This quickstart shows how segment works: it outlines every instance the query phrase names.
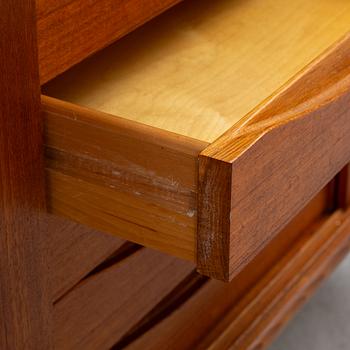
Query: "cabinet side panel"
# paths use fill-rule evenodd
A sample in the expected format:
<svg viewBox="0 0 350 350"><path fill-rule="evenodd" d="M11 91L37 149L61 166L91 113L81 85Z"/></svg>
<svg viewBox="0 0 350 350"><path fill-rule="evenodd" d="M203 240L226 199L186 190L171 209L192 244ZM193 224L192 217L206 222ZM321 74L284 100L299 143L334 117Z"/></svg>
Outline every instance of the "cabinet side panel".
<svg viewBox="0 0 350 350"><path fill-rule="evenodd" d="M46 244L43 219L45 208L45 189L44 180L42 127L40 111L40 97L36 40L35 2L31 0L15 1L0 1L0 10L1 15L0 28L1 35L0 46L0 216L0 349L51 349L50 297L46 257Z"/></svg>

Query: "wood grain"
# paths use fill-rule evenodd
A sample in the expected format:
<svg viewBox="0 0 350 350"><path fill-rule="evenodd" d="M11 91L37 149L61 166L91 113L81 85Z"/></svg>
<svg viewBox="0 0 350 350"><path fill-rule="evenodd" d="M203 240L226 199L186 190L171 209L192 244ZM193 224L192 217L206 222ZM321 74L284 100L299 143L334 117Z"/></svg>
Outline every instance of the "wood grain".
<svg viewBox="0 0 350 350"><path fill-rule="evenodd" d="M111 43L178 2L180 0L101 0L97 1L89 0L37 0L38 22L38 37L40 72L40 81L44 83L61 73L90 55Z"/></svg>
<svg viewBox="0 0 350 350"><path fill-rule="evenodd" d="M334 214L318 229L302 238L282 260L232 309L201 343L198 349L265 349L284 326L303 304L309 299L320 284L333 270L349 251L350 245L350 212L346 213L339 211Z"/></svg>
<svg viewBox="0 0 350 350"><path fill-rule="evenodd" d="M45 235L44 215L45 209L45 191L43 156L43 139L42 120L40 114L40 96L36 40L35 1L26 0L17 2L1 1L0 6L1 19L0 24L0 65L1 69L0 84L0 258L0 348L6 350L24 350L51 349L51 305L47 264L47 240L44 239Z"/></svg>
<svg viewBox="0 0 350 350"><path fill-rule="evenodd" d="M92 270L124 245L125 241L117 237L105 234L88 228L65 219L51 215L48 219L47 233L49 242L49 255L50 277L52 289L51 297L54 302L68 291Z"/></svg>
<svg viewBox="0 0 350 350"><path fill-rule="evenodd" d="M345 125L347 97L348 38L344 40L339 46L316 60L248 116L242 116L278 88L348 30L350 5L340 1L331 4L327 1L295 2L287 7L280 1L267 1L268 5L256 0L232 2L225 0L199 8L194 2L183 3L113 46L46 86L45 93L134 120L124 119L45 97L43 103L47 123L48 145L48 173L51 211L90 226L189 260L197 259L200 271L212 277L228 280L245 266L263 247L335 174L348 161ZM202 153L200 159L200 192L197 200L197 156L208 144L198 139L211 140L236 122L235 126ZM291 12L300 18L302 31L292 24L295 20ZM216 124L217 116L225 121L225 127ZM193 246L198 226L197 253ZM136 120L162 129L135 123ZM213 80L218 84L213 95ZM197 201L201 215L197 218ZM239 113L234 106L244 107ZM172 134L166 130L176 131L180 135Z"/></svg>
<svg viewBox="0 0 350 350"><path fill-rule="evenodd" d="M350 37L346 37L339 43L305 69L269 99L201 153L199 164L199 203L197 244L198 252L197 256L199 269L202 273L225 280L232 279L300 209L316 193L350 161L350 116L348 107L350 102Z"/></svg>
<svg viewBox="0 0 350 350"><path fill-rule="evenodd" d="M54 316L56 328L55 333L55 343L56 349L82 349L86 350L105 349L110 348L131 328L149 312L187 276L194 270L194 265L188 262L182 261L148 249L142 249L130 257L84 280L54 306Z"/></svg>
<svg viewBox="0 0 350 350"><path fill-rule="evenodd" d="M70 71L45 87L45 94L129 119L208 142L212 142L281 86L347 32L350 28L350 2L342 0L293 0L286 5L285 0L222 0L218 1L201 0L201 5L196 1L185 1ZM70 48L66 41L73 41L78 34L69 35L61 42L52 37L60 48L59 54L66 52L62 48ZM84 46L94 42L96 34L94 30L94 38L84 37ZM100 18L96 23L98 36L101 29ZM84 13L78 15L85 21ZM99 0L95 5L106 2ZM149 1L151 7L156 1ZM60 31L65 35L65 28Z"/></svg>
<svg viewBox="0 0 350 350"><path fill-rule="evenodd" d="M49 206L51 212L146 246L155 248L189 260L194 260L196 221L196 209L198 155L208 144L101 113L43 96L43 106L46 130Z"/></svg>
<svg viewBox="0 0 350 350"><path fill-rule="evenodd" d="M229 283L212 280L208 281L197 293L187 300L172 313L166 315L148 331L135 338L127 349L138 349L149 350L166 348L170 350L180 349L179 350L192 349L207 336L210 331L221 321L226 313L238 303L261 278L270 271L279 260L284 257L294 244L324 216L327 205L328 188L324 188L279 235L275 237L263 251L239 274ZM117 350L119 344L115 344Z"/></svg>

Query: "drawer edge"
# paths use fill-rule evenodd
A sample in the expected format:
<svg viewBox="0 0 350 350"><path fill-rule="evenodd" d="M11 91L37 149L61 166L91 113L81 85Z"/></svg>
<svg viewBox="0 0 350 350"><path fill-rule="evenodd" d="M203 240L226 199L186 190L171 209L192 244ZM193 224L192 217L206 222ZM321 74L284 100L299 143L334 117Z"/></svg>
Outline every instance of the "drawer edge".
<svg viewBox="0 0 350 350"><path fill-rule="evenodd" d="M42 96L42 105L46 128L46 157L48 196L48 203L50 212L131 241L189 260L194 260L197 205L197 183L198 155L207 144L106 114L47 97Z"/></svg>
<svg viewBox="0 0 350 350"><path fill-rule="evenodd" d="M258 253L299 211L350 159L350 113L348 109L350 102L350 36L347 36L306 68L274 95L202 152L199 161L199 194L197 248L197 262L200 272L215 278L229 281L247 265Z"/></svg>

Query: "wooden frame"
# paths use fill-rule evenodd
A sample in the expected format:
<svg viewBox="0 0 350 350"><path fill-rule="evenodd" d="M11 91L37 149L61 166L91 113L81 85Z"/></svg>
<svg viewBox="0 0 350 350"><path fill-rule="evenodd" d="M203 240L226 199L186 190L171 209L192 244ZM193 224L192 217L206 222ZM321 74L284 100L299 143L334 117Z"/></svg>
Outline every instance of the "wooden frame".
<svg viewBox="0 0 350 350"><path fill-rule="evenodd" d="M44 215L46 211L45 202L45 190L43 156L43 125L40 113L40 89L38 67L35 12L35 2L30 0L16 2L0 1L1 20L0 25L1 36L0 53L1 77L0 82L0 191L1 195L0 206L0 307L0 349L51 349L52 315L47 257L48 246L45 231Z"/></svg>

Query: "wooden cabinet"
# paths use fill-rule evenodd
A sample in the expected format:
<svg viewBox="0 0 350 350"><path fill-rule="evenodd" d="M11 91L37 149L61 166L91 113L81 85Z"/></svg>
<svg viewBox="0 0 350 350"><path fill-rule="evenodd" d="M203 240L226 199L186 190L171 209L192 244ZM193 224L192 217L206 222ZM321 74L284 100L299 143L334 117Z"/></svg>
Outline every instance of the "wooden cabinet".
<svg viewBox="0 0 350 350"><path fill-rule="evenodd" d="M31 233L30 239L38 243L38 253L28 248L29 257L49 251L45 264L51 268L50 274L38 267L24 272L30 277L37 269L44 280L32 286L34 295L48 281L51 286L45 312L50 314L52 322L42 322L39 340L50 326L53 338L46 343L57 349L248 349L265 348L281 328L346 254L350 244L349 179L347 165L350 161L350 39L349 35L350 5L345 1L318 1L248 0L244 1L114 0L89 1L75 0L36 0L36 23L33 0L24 11L31 19L13 37L37 32L38 51L30 45L23 47L34 62L25 73L36 77L32 86L26 86L26 75L19 76L15 68L27 64L24 56L14 65L2 50L1 54L10 74L1 80L6 85L12 75L30 96L36 96L36 109L22 104L13 120L41 134L40 123L44 124L44 147L39 136L34 142L37 146L27 162L37 165L35 178L43 180L44 165L34 161L41 152L45 156L46 186L24 172L21 176L34 194L46 191L47 213L42 195L40 206L31 205L30 217L40 214L45 230L37 237ZM26 160L16 156L17 148L9 152L9 146L17 143L14 125L7 136L12 142L0 142L1 160L7 164L26 164ZM15 107L23 94L12 98L13 90L3 89L6 105L0 127L9 126L8 99ZM2 220L23 208L20 200L13 206L0 206ZM15 190L18 186L9 180L12 173L3 171L0 163L1 180ZM5 19L10 23L20 12L8 5ZM27 243L25 234L12 248L14 253ZM23 214L20 222L24 232L31 221ZM33 118L33 124L22 124L25 111ZM4 203L13 198L0 186ZM34 149L22 134L30 154ZM39 116L39 84L41 88L41 112ZM10 340L2 347L13 349ZM18 264L29 261L26 255ZM11 299L5 292L5 301Z"/></svg>

